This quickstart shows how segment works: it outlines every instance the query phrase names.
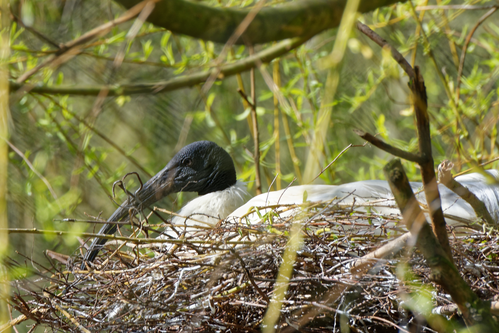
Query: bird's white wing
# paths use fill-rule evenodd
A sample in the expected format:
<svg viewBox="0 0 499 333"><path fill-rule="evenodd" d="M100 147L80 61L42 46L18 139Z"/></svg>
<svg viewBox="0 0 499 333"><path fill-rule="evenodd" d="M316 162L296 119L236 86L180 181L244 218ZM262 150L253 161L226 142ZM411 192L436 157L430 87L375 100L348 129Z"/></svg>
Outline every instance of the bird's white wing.
<svg viewBox="0 0 499 333"><path fill-rule="evenodd" d="M253 198L230 214L229 218L239 218L247 215L252 207L264 207L275 205L302 204L305 199L312 202L333 200L348 204L355 202L361 204L376 202L375 208L378 213L385 214L400 213L395 207L392 193L387 182L380 180L367 180L339 185L311 185L293 186L287 189L262 194ZM456 177L457 181L474 193L479 199L483 201L494 219L499 220L499 188L497 184L490 184L485 176L475 173L467 175ZM449 216L446 221L450 224L456 224L465 220L472 222L476 220L476 214L470 205L453 192L443 185L439 185L442 207L445 214L457 217L456 220ZM426 206L426 201L422 188L422 183L416 182L411 182L411 186L416 193L417 199ZM255 223L260 220L254 214L246 216L250 223ZM490 169L489 174L499 179L499 171ZM267 212L264 208L261 212Z"/></svg>

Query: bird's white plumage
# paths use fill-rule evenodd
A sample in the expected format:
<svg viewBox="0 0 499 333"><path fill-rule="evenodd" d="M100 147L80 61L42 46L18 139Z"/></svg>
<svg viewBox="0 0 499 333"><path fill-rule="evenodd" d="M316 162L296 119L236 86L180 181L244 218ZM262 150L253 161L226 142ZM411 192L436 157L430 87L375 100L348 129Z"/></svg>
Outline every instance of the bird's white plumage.
<svg viewBox="0 0 499 333"><path fill-rule="evenodd" d="M394 201L392 193L387 182L379 180L368 180L338 185L311 185L293 186L287 189L262 194L253 198L248 202L234 211L229 216L229 220L236 220L244 217L245 222L252 223L258 223L260 218L255 214L246 215L252 207L264 207L272 205L302 204L304 200L315 202L335 199L339 202L350 204L354 201L359 204L376 201L375 210L380 213L385 214L399 213ZM489 184L487 178L480 174L474 173L467 175L456 177L456 180L473 192L479 199L483 201L495 221L499 221L499 188L497 184ZM451 218L446 219L449 224L456 224L465 220L472 222L477 218L475 213L471 206L457 195L443 185L439 185L442 207L444 214L455 216L455 220ZM422 183L416 182L411 182L411 186L415 192L422 188ZM426 204L424 193L420 192L416 196L421 203ZM495 178L499 178L499 170L489 170L488 173ZM269 209L263 209L260 213L265 213ZM285 214L290 215L292 211Z"/></svg>
<svg viewBox="0 0 499 333"><path fill-rule="evenodd" d="M172 219L172 223L176 225L195 226L195 225L208 226L215 226L220 219L224 219L237 208L244 204L247 200L249 195L246 189L246 184L238 180L234 185L224 190L213 192L197 197L186 204L177 214L181 216L176 216Z"/></svg>

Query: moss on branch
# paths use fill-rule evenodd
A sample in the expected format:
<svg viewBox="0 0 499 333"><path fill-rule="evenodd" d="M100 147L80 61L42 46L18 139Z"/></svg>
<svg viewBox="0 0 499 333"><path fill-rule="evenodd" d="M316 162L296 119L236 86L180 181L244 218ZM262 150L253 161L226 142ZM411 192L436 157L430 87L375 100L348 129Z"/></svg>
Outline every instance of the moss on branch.
<svg viewBox="0 0 499 333"><path fill-rule="evenodd" d="M340 23L347 0L304 0L288 3L274 7L264 7L257 14L236 44L249 43L253 44L266 43L296 37L300 37L316 34L327 29L337 27ZM216 42L225 43L252 9L219 8L211 7L200 3L183 0L164 0L156 3L153 11L146 20L157 26L165 28L173 32ZM401 0L361 0L358 11L364 13L399 2ZM114 0L127 8L132 8L143 0Z"/></svg>
<svg viewBox="0 0 499 333"><path fill-rule="evenodd" d="M36 93L45 94L77 95L84 96L97 96L104 88L109 89L108 96L112 96L156 93L172 91L183 88L195 86L206 81L214 71L219 71L216 68L187 75L179 76L166 81L147 83L127 84L106 86L52 86L54 87L39 85L20 84L16 82L10 82L10 90L16 91L22 88L27 91ZM248 70L255 67L260 63L267 63L280 56L299 46L308 40L308 37L296 38L283 41L256 54L236 62L220 66L218 77L224 77L231 76Z"/></svg>

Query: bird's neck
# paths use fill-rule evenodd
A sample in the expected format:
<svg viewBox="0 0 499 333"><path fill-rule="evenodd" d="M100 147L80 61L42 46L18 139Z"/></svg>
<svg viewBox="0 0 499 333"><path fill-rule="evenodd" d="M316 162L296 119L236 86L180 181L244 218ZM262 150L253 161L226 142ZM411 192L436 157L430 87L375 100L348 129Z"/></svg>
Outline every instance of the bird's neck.
<svg viewBox="0 0 499 333"><path fill-rule="evenodd" d="M219 191L212 192L199 196L188 203L180 210L178 214L184 217L174 217L174 224L183 222L185 218L191 216L193 220L200 220L208 224L212 225L216 224L219 220L225 218L236 209L242 205L247 201L249 195L246 189L246 183L237 180L232 186ZM192 220L192 225L199 225L199 224ZM188 220L187 226L191 224Z"/></svg>

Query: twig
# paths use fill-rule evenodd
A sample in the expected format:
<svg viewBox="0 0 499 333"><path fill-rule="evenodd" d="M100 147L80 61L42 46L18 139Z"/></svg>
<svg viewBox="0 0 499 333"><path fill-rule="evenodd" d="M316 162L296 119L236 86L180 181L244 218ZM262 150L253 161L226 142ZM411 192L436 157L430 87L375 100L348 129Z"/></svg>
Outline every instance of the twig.
<svg viewBox="0 0 499 333"><path fill-rule="evenodd" d="M329 167L333 164L347 151L351 148L354 147L365 147L367 143L366 141L364 144L360 145L356 145L350 144L339 153L327 166L323 168L320 172L311 182L312 182L322 175Z"/></svg>
<svg viewBox="0 0 499 333"><path fill-rule="evenodd" d="M14 20L18 24L25 29L30 32L38 38L43 41L50 45L51 45L57 49L60 49L60 45L51 39L35 29L29 26L25 25L23 21L16 16L12 11L12 7L10 13ZM19 4L22 5L22 3Z"/></svg>
<svg viewBox="0 0 499 333"><path fill-rule="evenodd" d="M252 103L251 104L251 114L253 126L254 155L255 171L255 181L256 193L257 195L262 194L262 190L260 170L260 156L258 120L256 112L257 104L256 98L255 75L255 70L253 67L250 71L250 82ZM252 45L250 47L250 56L254 53Z"/></svg>
<svg viewBox="0 0 499 333"><path fill-rule="evenodd" d="M84 327L72 316L66 311L53 301L52 303L56 309L60 312L66 317L79 329L83 332L86 333L91 333L89 330Z"/></svg>
<svg viewBox="0 0 499 333"><path fill-rule="evenodd" d="M218 244L214 241L204 240L192 240L176 239L144 238L134 238L112 235L107 235L92 233L84 233L67 231L47 230L32 228L0 228L0 232L7 232L10 234L15 234L19 233L24 234L42 234L60 236L76 236L107 239L110 240L124 241L136 244L152 244L156 243L187 244ZM223 244L246 245L252 245L256 242L250 241L228 241ZM264 240L262 243L266 243Z"/></svg>
<svg viewBox="0 0 499 333"><path fill-rule="evenodd" d="M370 134L358 129L353 129L354 133L378 148L397 157L416 163L421 163L422 159L419 155L405 151L390 145Z"/></svg>
<svg viewBox="0 0 499 333"><path fill-rule="evenodd" d="M348 315L354 317L352 318L361 319L368 318L381 321L390 325L398 329L400 331L398 332L411 333L407 330L386 319L380 317L374 316L359 316L350 314ZM338 310L337 310L323 304L316 302L312 302L313 305L317 307L322 308L329 311L334 313L339 312L343 312Z"/></svg>
<svg viewBox="0 0 499 333"><path fill-rule="evenodd" d="M5 139L4 138L5 141L17 155L21 157L32 171L42 180L47 187L51 194L54 200L57 200L57 196L50 183L43 175L38 172L29 160L30 159L26 158L24 154L9 141Z"/></svg>
<svg viewBox="0 0 499 333"><path fill-rule="evenodd" d="M232 254L238 259L244 271L251 284L262 298L263 298L268 305L270 301L267 295L264 293L262 291L255 282L252 276L246 266L244 262L237 252L233 249L231 249Z"/></svg>
<svg viewBox="0 0 499 333"><path fill-rule="evenodd" d="M402 54L400 54L397 50L387 43L387 41L382 38L372 30L366 25L360 22L357 22L357 29L360 31L376 43L383 48L388 48L391 52L392 56L407 74L410 78L414 78L414 71L411 65L407 61Z"/></svg>
<svg viewBox="0 0 499 333"><path fill-rule="evenodd" d="M471 40L475 32L482 23L495 12L499 7L495 6L491 9L480 18L471 30L467 36L461 52L461 56L458 71L456 85L456 91L455 104L459 107L460 92L460 88L462 76L463 69L468 47Z"/></svg>
<svg viewBox="0 0 499 333"><path fill-rule="evenodd" d="M70 42L61 45L58 51L53 55L49 57L33 68L20 76L16 81L16 83L22 83L43 68L59 60L59 65L80 52L79 46L88 42L95 38L97 38L106 34L115 26L128 21L132 19L136 16L150 3L158 2L160 0L145 0L128 10L118 18L110 22L108 22L86 33L80 37ZM65 60L60 58L65 55L69 56Z"/></svg>
<svg viewBox="0 0 499 333"><path fill-rule="evenodd" d="M401 236L380 247L374 251L369 253L358 259L352 264L351 273L355 274L359 271L365 272L365 266L371 266L378 262L379 259L391 258L407 246L407 242L412 236L410 231Z"/></svg>
<svg viewBox="0 0 499 333"><path fill-rule="evenodd" d="M438 174L439 182L444 185L455 193L468 203L473 209L478 217L483 219L489 226L495 226L496 223L490 214L486 207L484 203L477 198L475 194L455 180L452 175L451 171L453 164L448 161L443 161L438 167Z"/></svg>

